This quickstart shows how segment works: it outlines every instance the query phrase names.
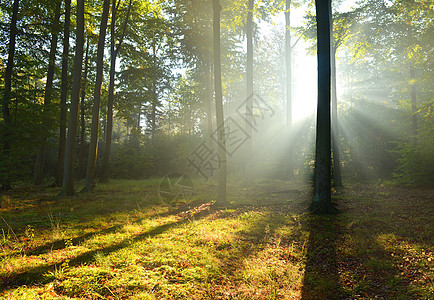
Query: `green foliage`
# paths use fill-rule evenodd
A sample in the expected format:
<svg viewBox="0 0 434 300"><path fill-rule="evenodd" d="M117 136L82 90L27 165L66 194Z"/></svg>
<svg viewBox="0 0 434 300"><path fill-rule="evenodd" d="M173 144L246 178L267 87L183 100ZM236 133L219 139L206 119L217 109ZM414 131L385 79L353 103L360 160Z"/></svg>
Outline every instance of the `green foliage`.
<svg viewBox="0 0 434 300"><path fill-rule="evenodd" d="M114 178L134 179L146 178L152 175L154 166L153 159L153 153L151 150L149 143L142 142L137 138L130 138L119 144L114 144L112 151L111 173Z"/></svg>
<svg viewBox="0 0 434 300"><path fill-rule="evenodd" d="M424 185L431 185L434 181L434 135L433 128L420 132L416 138L407 142L401 142L395 152L399 154L398 165L395 171L394 176L396 183L404 185L413 185L417 186Z"/></svg>

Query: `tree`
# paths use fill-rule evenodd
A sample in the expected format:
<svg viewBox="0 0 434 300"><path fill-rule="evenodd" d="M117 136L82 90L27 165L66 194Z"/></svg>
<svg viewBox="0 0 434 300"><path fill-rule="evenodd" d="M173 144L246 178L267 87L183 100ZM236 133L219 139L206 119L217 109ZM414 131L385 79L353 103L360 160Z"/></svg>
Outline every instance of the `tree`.
<svg viewBox="0 0 434 300"><path fill-rule="evenodd" d="M214 60L214 78L215 90L216 112L218 139L218 154L221 164L218 173L218 197L216 203L218 205L226 205L226 181L227 177L226 162L226 149L224 119L223 108L222 93L221 72L220 49L220 14L221 8L219 0L213 0L213 38Z"/></svg>
<svg viewBox="0 0 434 300"><path fill-rule="evenodd" d="M19 4L19 0L14 0L12 11L12 15L10 25L10 30L8 52L8 57L5 74L4 81L5 86L4 88L2 108L4 124L3 143L3 152L2 154L4 163L6 167L5 174L6 174L4 178L1 178L3 182L2 183L1 190L7 190L11 189L10 166L10 154L12 135L12 124L9 107L12 96L12 74L14 63L15 48L15 44L17 32L17 23Z"/></svg>
<svg viewBox="0 0 434 300"><path fill-rule="evenodd" d="M287 121L287 128L290 129L292 125L292 56L291 33L290 13L291 5L291 0L286 0L285 19L285 58L286 76L286 80L285 84L286 88L286 99L287 109L286 113Z"/></svg>
<svg viewBox="0 0 434 300"><path fill-rule="evenodd" d="M331 55L330 51L331 39L331 0L315 0L317 27L317 50L318 72L318 99L317 116L316 139L315 169L314 180L315 189L314 196L310 209L314 212L323 214L326 213L332 213L335 209L331 202L331 129L330 111L331 73Z"/></svg>
<svg viewBox="0 0 434 300"><path fill-rule="evenodd" d="M77 0L77 9L76 14L77 18L76 41L75 57L74 61L73 76L73 80L71 94L71 100L70 113L68 125L68 133L66 142L64 172L61 195L75 195L74 182L74 155L75 149L79 106L81 82L82 69L84 45L84 0Z"/></svg>
<svg viewBox="0 0 434 300"><path fill-rule="evenodd" d="M55 182L56 186L62 186L63 179L64 163L65 152L66 136L67 110L66 104L67 100L68 92L68 66L69 46L70 26L70 22L71 0L65 0L65 17L64 25L62 63L61 86L60 109L59 136L58 159L57 165L56 178Z"/></svg>
<svg viewBox="0 0 434 300"><path fill-rule="evenodd" d="M82 78L81 92L80 101L80 127L79 150L78 169L77 174L77 178L86 178L86 153L86 137L86 103L85 98L86 100L86 90L88 81L89 61L90 34L88 34L87 37L85 54L84 63L84 72Z"/></svg>
<svg viewBox="0 0 434 300"><path fill-rule="evenodd" d="M102 162L101 181L103 182L107 182L110 176L110 166L109 161L110 157L112 140L113 120L113 107L114 99L115 79L115 75L116 59L122 44L125 34L130 13L131 8L132 0L129 1L128 8L123 27L123 30L119 38L118 44L116 46L116 26L117 12L120 1L116 5L116 0L113 0L112 5L111 30L110 41L110 72L109 87L107 109L107 113L105 133L105 142L103 158Z"/></svg>
<svg viewBox="0 0 434 300"><path fill-rule="evenodd" d="M83 191L92 192L95 185L95 174L96 158L98 146L99 127L101 96L101 87L103 79L103 63L106 31L110 5L110 0L104 0L102 16L99 35L97 54L97 69L96 80L94 90L94 98L92 112L92 123L88 159L87 163L86 182Z"/></svg>
<svg viewBox="0 0 434 300"><path fill-rule="evenodd" d="M47 149L46 141L47 143L47 138L50 133L51 102L53 95L53 82L55 70L55 65L59 27L60 10L61 6L61 0L56 0L55 6L55 10L54 15L51 26L51 34L52 34L50 47L49 58L46 82L44 99L44 103L45 117L43 121L43 128L44 134L42 140L42 144L37 154L36 163L35 161L34 177L33 182L37 185L41 184L43 179L43 174L45 162L45 158Z"/></svg>
<svg viewBox="0 0 434 300"><path fill-rule="evenodd" d="M253 102L254 94L253 71L253 20L254 0L248 0L246 28L247 51L246 68L246 85L247 89L246 100L246 131L250 138L246 142L246 151L245 170L244 174L246 182L249 186L253 184L254 176L253 178L254 169L252 156L253 152L253 132L252 128L253 122Z"/></svg>

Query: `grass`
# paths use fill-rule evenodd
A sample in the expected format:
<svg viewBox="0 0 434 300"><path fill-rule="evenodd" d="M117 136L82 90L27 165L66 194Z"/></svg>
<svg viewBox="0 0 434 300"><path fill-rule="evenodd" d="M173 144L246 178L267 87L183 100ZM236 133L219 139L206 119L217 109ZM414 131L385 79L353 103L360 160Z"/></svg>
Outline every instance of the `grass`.
<svg viewBox="0 0 434 300"><path fill-rule="evenodd" d="M333 216L309 215L306 210L310 199L310 187L304 184L279 181L262 181L254 188L245 188L233 183L228 188L230 205L224 209L212 206L216 188L213 183L195 182L195 193L190 199L178 199L171 204L162 204L158 195L159 179L138 181L115 180L108 184L99 185L95 193L63 198L57 198L58 189L48 188L24 187L2 195L0 227L0 298L11 299L299 299L430 299L434 297L433 276L433 189L418 190L370 185L349 186L333 195L341 213Z"/></svg>

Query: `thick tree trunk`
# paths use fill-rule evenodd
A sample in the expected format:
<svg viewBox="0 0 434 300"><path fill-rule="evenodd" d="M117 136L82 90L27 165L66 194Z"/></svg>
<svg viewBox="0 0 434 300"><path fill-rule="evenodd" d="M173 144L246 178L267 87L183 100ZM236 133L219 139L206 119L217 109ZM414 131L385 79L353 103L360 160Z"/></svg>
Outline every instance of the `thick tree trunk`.
<svg viewBox="0 0 434 300"><path fill-rule="evenodd" d="M337 111L337 100L336 77L336 53L337 49L334 46L332 41L331 60L331 76L332 84L331 88L332 108L332 133L333 167L333 172L334 186L338 187L342 186L342 179L340 163L340 154L339 131L339 125Z"/></svg>
<svg viewBox="0 0 434 300"><path fill-rule="evenodd" d="M86 181L83 191L92 192L95 185L95 173L96 159L98 147L99 128L100 116L101 91L101 87L103 79L103 65L105 42L106 32L109 12L110 4L110 0L104 0L103 6L103 10L100 28L97 55L97 71L94 92L94 97L92 113L91 138L90 139L89 151L87 164Z"/></svg>
<svg viewBox="0 0 434 300"><path fill-rule="evenodd" d="M412 81L410 90L411 102L412 122L412 133L415 137L417 134L418 129L417 118L417 113L416 115L417 109L417 105L416 86L414 82L415 80L415 69L413 63L410 67L410 75L411 81Z"/></svg>
<svg viewBox="0 0 434 300"><path fill-rule="evenodd" d="M71 100L70 113L68 125L68 132L66 144L63 183L61 195L75 195L74 182L74 154L76 139L80 93L82 69L84 44L84 0L77 0L77 20L76 43L75 57L74 61L73 76L73 81L71 93Z"/></svg>
<svg viewBox="0 0 434 300"><path fill-rule="evenodd" d="M247 185L252 185L254 180L254 168L253 164L254 160L252 159L253 151L253 98L254 94L253 73L253 18L254 0L248 0L248 8L246 26L247 53L246 68L246 85L247 89L246 100L246 119L247 117L246 132L250 138L245 142L246 147L246 151L244 171L244 178Z"/></svg>
<svg viewBox="0 0 434 300"><path fill-rule="evenodd" d="M80 105L80 127L79 152L77 179L85 178L86 174L86 144L85 139L86 133L85 110L86 88L88 77L89 44L89 37L88 35L86 43L87 44L86 48L84 66L84 73L82 77L82 81Z"/></svg>
<svg viewBox="0 0 434 300"><path fill-rule="evenodd" d="M213 0L213 38L214 60L214 78L215 90L216 112L216 117L218 132L218 143L219 141L218 153L219 159L221 163L218 172L218 195L216 203L218 205L223 205L227 204L226 197L226 180L227 178L226 159L224 122L224 118L222 98L221 68L220 49L220 14L221 8L219 0Z"/></svg>
<svg viewBox="0 0 434 300"><path fill-rule="evenodd" d="M68 92L68 65L69 47L70 25L70 20L71 0L65 0L65 13L64 30L63 43L62 64L61 87L60 112L59 145L57 167L57 171L55 185L61 187L63 179L64 163L65 152L66 136L67 112L66 104Z"/></svg>
<svg viewBox="0 0 434 300"><path fill-rule="evenodd" d="M43 173L44 169L47 146L47 134L51 131L47 130L50 126L50 119L51 111L50 107L52 98L53 88L53 84L57 46L59 26L60 13L61 5L61 0L57 0L55 9L54 16L51 26L51 33L52 35L50 47L48 68L47 73L45 90L44 99L44 106L45 117L43 122L44 128L44 134L41 147L38 151L34 171L34 179L33 177L34 184L38 185L42 184L43 178Z"/></svg>
<svg viewBox="0 0 434 300"><path fill-rule="evenodd" d="M331 45L330 41L331 31L331 0L316 0L317 38L318 84L318 99L317 116L316 145L315 172L314 176L315 186L314 198L311 207L311 211L318 213L330 213L334 211L331 201L331 127L330 113L331 71L331 58L330 51Z"/></svg>
<svg viewBox="0 0 434 300"><path fill-rule="evenodd" d="M110 175L110 158L112 138L113 124L113 110L114 98L115 78L115 74L116 58L122 44L123 39L125 34L126 28L128 21L130 12L132 0L129 1L129 5L126 18L124 24L123 31L119 41L118 45L115 50L115 28L117 9L116 0L112 0L112 10L110 38L110 53L111 57L110 64L110 72L108 99L107 109L107 113L105 131L105 142L102 162L101 179L100 177L101 182L108 182Z"/></svg>
<svg viewBox="0 0 434 300"><path fill-rule="evenodd" d="M12 82L12 75L14 62L16 34L17 34L17 21L19 5L19 0L14 0L10 25L10 31L8 51L8 58L5 72L4 83L5 84L3 98L2 108L4 127L4 133L2 138L3 142L2 165L0 168L7 170L1 170L4 175L5 176L1 178L2 182L1 190L7 190L11 189L10 160L10 152L12 137L12 125L9 107L12 96L11 92Z"/></svg>

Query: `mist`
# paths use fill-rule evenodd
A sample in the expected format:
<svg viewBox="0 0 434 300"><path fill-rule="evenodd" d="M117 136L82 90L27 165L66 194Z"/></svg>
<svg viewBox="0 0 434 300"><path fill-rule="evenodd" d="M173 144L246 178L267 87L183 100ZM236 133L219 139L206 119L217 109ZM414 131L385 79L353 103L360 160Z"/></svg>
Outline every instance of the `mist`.
<svg viewBox="0 0 434 300"><path fill-rule="evenodd" d="M0 295L8 299L128 299L432 299L434 148L433 106L434 102L434 5L432 1L405 0L364 1L344 0L286 1L266 0L59 0L51 1L16 0L0 2L0 251Z"/></svg>

